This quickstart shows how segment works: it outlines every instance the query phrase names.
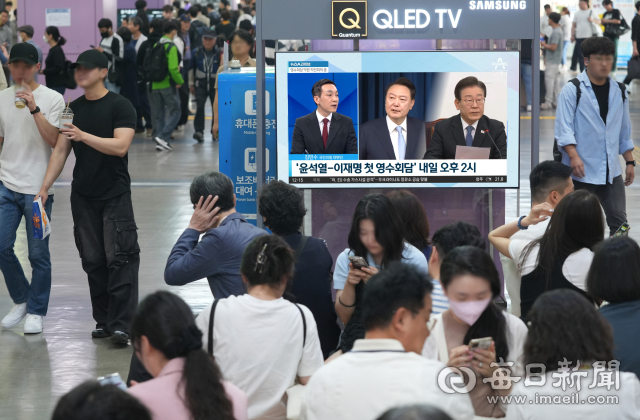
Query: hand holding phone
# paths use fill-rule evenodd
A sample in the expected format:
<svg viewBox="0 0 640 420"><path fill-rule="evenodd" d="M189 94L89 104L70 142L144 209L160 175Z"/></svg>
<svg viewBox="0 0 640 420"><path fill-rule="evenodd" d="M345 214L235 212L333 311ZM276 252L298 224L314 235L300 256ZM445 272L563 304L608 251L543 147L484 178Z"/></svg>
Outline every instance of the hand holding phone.
<svg viewBox="0 0 640 420"><path fill-rule="evenodd" d="M629 224L625 222L625 223L622 224L614 234L613 236L615 237L620 236L628 236L630 228Z"/></svg>
<svg viewBox="0 0 640 420"><path fill-rule="evenodd" d="M360 269L364 267L369 267L369 265L367 261L362 257L358 256L350 256L348 257L354 268L359 269Z"/></svg>

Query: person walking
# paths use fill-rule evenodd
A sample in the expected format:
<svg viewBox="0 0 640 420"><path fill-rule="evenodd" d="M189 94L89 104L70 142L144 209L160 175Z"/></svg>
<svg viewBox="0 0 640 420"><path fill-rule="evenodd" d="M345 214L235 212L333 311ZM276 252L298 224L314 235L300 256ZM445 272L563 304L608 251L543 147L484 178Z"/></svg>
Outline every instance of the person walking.
<svg viewBox="0 0 640 420"><path fill-rule="evenodd" d="M193 58L188 72L189 76L190 93L196 97L197 108L194 123L195 132L193 138L199 142L204 142L205 109L208 98L213 106L216 92L215 85L217 72L220 65L219 52L215 45L216 41L216 36L215 31L208 29L203 32L202 40L203 46L194 50Z"/></svg>
<svg viewBox="0 0 640 420"><path fill-rule="evenodd" d="M80 54L72 67L75 71L75 80L85 94L68 105L74 114L72 124L67 123L61 130L38 195L45 204L48 200L48 191L60 174L72 149L75 155L71 196L71 210L74 224L73 233L84 271L87 273L94 319L97 327L91 334L93 338L110 338L113 343L127 345L129 338L129 327L138 302L138 272L140 263L138 238L131 197L131 183L128 167L128 151L134 136L136 121L135 109L125 98L108 90L103 84L108 72L109 62L104 54L94 48Z"/></svg>
<svg viewBox="0 0 640 420"><path fill-rule="evenodd" d="M632 50L632 60L640 60L640 51L639 53L640 45L640 0L635 3L636 14L633 19L631 25L631 37L633 49ZM624 84L626 84L628 92L631 93L631 84L633 77L628 74L624 80Z"/></svg>
<svg viewBox="0 0 640 420"><path fill-rule="evenodd" d="M562 29L563 33L562 63L561 64L564 70L566 70L567 58L567 52L568 46L571 42L572 30L572 23L570 11L567 7L563 7L561 13L561 18L560 25Z"/></svg>
<svg viewBox="0 0 640 420"><path fill-rule="evenodd" d="M581 45L586 39L595 35L593 22L594 22L592 9L590 9L588 0L579 0L579 9L575 14L572 29L572 34L571 41L576 43L575 44L570 71L577 71L578 64L580 68L580 72L584 72L585 65Z"/></svg>
<svg viewBox="0 0 640 420"><path fill-rule="evenodd" d="M45 60L45 68L41 72L45 77L46 85L62 95L66 92L65 79L65 66L66 58L62 46L66 44L66 39L60 35L59 29L55 26L50 26L45 29L45 33L43 39L48 43L50 48L47 56Z"/></svg>
<svg viewBox="0 0 640 420"><path fill-rule="evenodd" d="M99 46L94 48L105 55L109 62L107 78L105 80L105 85L107 89L115 93L120 93L120 83L118 75L118 67L124 55L124 46L122 38L113 31L113 25L111 20L103 17L98 23L99 32L102 39Z"/></svg>
<svg viewBox="0 0 640 420"><path fill-rule="evenodd" d="M560 91L560 86L561 78L560 67L562 59L563 41L563 33L560 24L561 17L559 13L553 12L549 14L548 20L549 24L552 29L548 42L541 42L541 46L545 51L545 86L546 90L545 101L541 104L540 108L544 110L552 109L556 107L557 97Z"/></svg>
<svg viewBox="0 0 640 420"><path fill-rule="evenodd" d="M606 11L603 15L600 21L605 27L603 35L611 40L615 45L615 51L612 69L612 73L615 73L617 68L617 59L618 57L617 52L619 37L619 35L616 30L616 26L618 29L624 19L621 14L620 10L613 8L613 4L612 0L604 0L602 4Z"/></svg>
<svg viewBox="0 0 640 420"><path fill-rule="evenodd" d="M634 144L631 138L631 124L628 99L624 85L615 81L610 75L615 53L615 44L607 37L593 37L588 39L581 45L586 64L586 70L575 79L576 83L568 83L562 90L558 98L558 107L556 115L555 136L562 158L562 162L573 169L574 186L576 190L585 189L597 195L603 207L612 236L620 226L627 221L625 189L634 182L636 163L633 156ZM626 164L624 181L619 157L622 153Z"/></svg>

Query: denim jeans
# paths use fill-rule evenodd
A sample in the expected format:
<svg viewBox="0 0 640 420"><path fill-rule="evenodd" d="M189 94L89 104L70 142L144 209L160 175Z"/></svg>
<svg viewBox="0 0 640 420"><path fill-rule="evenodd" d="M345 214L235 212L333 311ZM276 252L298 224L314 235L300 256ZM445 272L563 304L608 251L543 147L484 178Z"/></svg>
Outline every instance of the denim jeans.
<svg viewBox="0 0 640 420"><path fill-rule="evenodd" d="M9 294L15 304L27 303L27 313L46 317L51 287L51 265L49 247L49 237L43 239L34 239L32 215L34 195L22 194L9 190L0 182L0 269L3 273ZM32 270L31 284L27 281L22 267L14 251L14 246L16 239L16 232L23 217L25 221L28 249L28 256ZM45 205L45 210L50 220L52 216L53 195L50 195Z"/></svg>
<svg viewBox="0 0 640 420"><path fill-rule="evenodd" d="M170 88L152 90L151 95L151 99L154 109L154 119L153 124L158 137L168 142L181 116L181 107L175 87L168 87Z"/></svg>
<svg viewBox="0 0 640 420"><path fill-rule="evenodd" d="M525 88L526 94L526 99L527 105L532 105L532 65L527 63L521 63L521 72Z"/></svg>
<svg viewBox="0 0 640 420"><path fill-rule="evenodd" d="M568 40L564 40L566 41L563 41L563 47L561 64L564 66L566 64L567 60L567 53L568 45L572 42Z"/></svg>
<svg viewBox="0 0 640 420"><path fill-rule="evenodd" d="M138 302L138 273L140 261L140 250L137 240L137 228L134 218L130 192L105 200L90 200L71 190L71 207L74 224L74 236L82 263L83 270L87 273L94 319L98 328L104 328L110 332L121 331L127 333Z"/></svg>
<svg viewBox="0 0 640 420"><path fill-rule="evenodd" d="M613 178L613 183L607 183L603 185L596 185L573 180L575 190L586 190L596 195L599 199L605 214L607 224L610 230L610 234L613 235L623 223L627 222L626 207L626 196L623 175Z"/></svg>
<svg viewBox="0 0 640 420"><path fill-rule="evenodd" d="M121 87L116 85L115 83L109 82L108 77L104 79L104 82L105 88L112 92L117 93L119 94L120 92Z"/></svg>

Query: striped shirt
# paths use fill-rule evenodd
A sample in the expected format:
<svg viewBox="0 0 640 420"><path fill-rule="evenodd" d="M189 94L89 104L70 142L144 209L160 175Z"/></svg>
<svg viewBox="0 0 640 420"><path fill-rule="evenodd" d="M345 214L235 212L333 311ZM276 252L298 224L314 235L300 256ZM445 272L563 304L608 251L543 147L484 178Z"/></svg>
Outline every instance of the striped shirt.
<svg viewBox="0 0 640 420"><path fill-rule="evenodd" d="M437 279L432 279L433 289L431 294L432 302L432 314L439 314L449 309L449 300L444 294L440 281Z"/></svg>

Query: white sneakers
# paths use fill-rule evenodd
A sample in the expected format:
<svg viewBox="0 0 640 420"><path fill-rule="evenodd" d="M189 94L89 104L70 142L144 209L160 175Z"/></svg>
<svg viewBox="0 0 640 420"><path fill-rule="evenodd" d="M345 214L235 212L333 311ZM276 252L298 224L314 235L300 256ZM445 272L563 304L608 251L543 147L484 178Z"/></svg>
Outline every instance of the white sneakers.
<svg viewBox="0 0 640 420"><path fill-rule="evenodd" d="M17 325L26 317L24 328L24 333L29 334L35 334L43 332L43 316L31 314L27 314L27 304L25 303L14 305L8 314L2 320L1 324L4 329L11 329Z"/></svg>
<svg viewBox="0 0 640 420"><path fill-rule="evenodd" d="M14 305L8 314L2 320L1 324L4 329L10 329L14 327L20 323L27 315L27 306L26 302L24 303Z"/></svg>
<svg viewBox="0 0 640 420"><path fill-rule="evenodd" d="M43 332L43 316L36 315L32 314L27 314L24 326L24 334L37 334Z"/></svg>

